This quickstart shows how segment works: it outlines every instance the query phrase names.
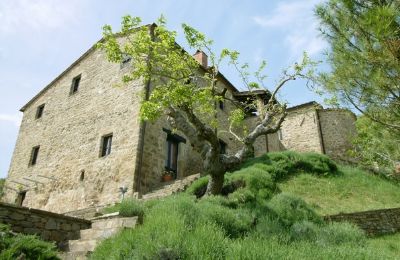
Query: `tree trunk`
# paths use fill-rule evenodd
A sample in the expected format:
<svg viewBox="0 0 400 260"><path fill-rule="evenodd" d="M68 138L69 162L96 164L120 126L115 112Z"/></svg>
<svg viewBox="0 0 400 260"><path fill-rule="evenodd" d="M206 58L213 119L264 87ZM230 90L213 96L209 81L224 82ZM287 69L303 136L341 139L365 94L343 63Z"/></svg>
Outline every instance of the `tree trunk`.
<svg viewBox="0 0 400 260"><path fill-rule="evenodd" d="M210 175L209 180L207 187L206 195L217 195L221 193L223 187L224 179L224 173L220 173L222 174L214 175Z"/></svg>

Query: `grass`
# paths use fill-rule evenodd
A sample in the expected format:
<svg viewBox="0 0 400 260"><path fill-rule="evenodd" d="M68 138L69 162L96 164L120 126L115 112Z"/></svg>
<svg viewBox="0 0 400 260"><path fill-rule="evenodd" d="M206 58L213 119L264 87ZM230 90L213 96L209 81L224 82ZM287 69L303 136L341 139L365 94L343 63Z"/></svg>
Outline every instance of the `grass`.
<svg viewBox="0 0 400 260"><path fill-rule="evenodd" d="M285 182L279 184L280 190L300 197L313 207L319 214L326 215L362 211L385 208L400 207L400 187L396 184L380 177L369 174L356 168L348 167L340 167L340 172L343 173L339 176L331 176L323 178L313 175L303 173L290 179Z"/></svg>
<svg viewBox="0 0 400 260"><path fill-rule="evenodd" d="M345 223L326 223L322 221L321 214L323 207L319 205L318 212L314 210L315 206L304 201L300 196L318 192L324 201L339 189L340 198L359 196L353 192L360 192L366 186L364 193L372 192L377 187L382 193L392 190L396 194L397 187L386 181L352 169L339 169L333 161L323 155L283 152L265 155L246 162L241 168L234 172L226 174L222 195L216 196L203 196L208 180L204 178L199 179L184 193L153 201L149 204L144 203L140 206L144 213L143 224L134 229L127 229L102 242L91 255L91 259L396 259L399 248L395 242L398 236L367 239L363 232L353 225ZM335 183L328 192L323 192L327 187L319 183ZM293 185L298 185L303 192L299 197L294 190ZM331 203L340 203L339 198ZM383 203L384 199L374 199ZM130 208L137 208L128 203ZM330 207L326 204L325 211ZM294 194L288 194L287 190Z"/></svg>
<svg viewBox="0 0 400 260"><path fill-rule="evenodd" d="M378 251L384 252L390 257L393 259L399 258L400 254L400 242L399 244L400 238L400 234L393 234L395 235L390 235L374 238L368 239L367 245L372 248L374 248Z"/></svg>
<svg viewBox="0 0 400 260"><path fill-rule="evenodd" d="M110 213L119 212L119 215L124 217L128 217L137 216L142 219L144 212L144 204L140 201L133 199L125 199L121 202L103 209L103 213Z"/></svg>

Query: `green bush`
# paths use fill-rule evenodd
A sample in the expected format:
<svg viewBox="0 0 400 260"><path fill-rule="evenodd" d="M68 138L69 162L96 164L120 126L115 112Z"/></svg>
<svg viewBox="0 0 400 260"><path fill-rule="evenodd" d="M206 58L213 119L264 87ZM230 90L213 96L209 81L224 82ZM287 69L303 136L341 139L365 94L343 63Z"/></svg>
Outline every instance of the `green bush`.
<svg viewBox="0 0 400 260"><path fill-rule="evenodd" d="M139 203L126 202L128 208L140 207L145 213L143 225L123 231L115 236L102 242L92 255L91 259L311 259L384 259L387 255L374 252L365 246L365 235L354 226L342 223L330 224L323 223L322 218L314 212L312 208L302 200L291 195L280 193L277 183L299 173L306 173L320 176L337 175L338 171L335 163L325 156L314 154L300 154L292 152L284 152L265 155L246 162L242 168L226 175L222 195L216 196L204 196L208 182L208 177L201 178L192 184L184 193L157 200Z"/></svg>
<svg viewBox="0 0 400 260"><path fill-rule="evenodd" d="M126 230L117 235L116 237L105 240L95 251L91 257L93 259L189 259L194 255L200 259L223 259L227 245L227 239L225 236L225 231L208 214L202 214L202 210L207 206L196 203L192 197L182 195L165 198L153 206L146 215L144 221L144 225L138 227L133 230Z"/></svg>
<svg viewBox="0 0 400 260"><path fill-rule="evenodd" d="M294 223L302 221L310 221L316 223L322 223L322 218L318 215L317 215L313 209L301 199L285 193L281 193L273 197L268 204L271 209L276 213L280 221L281 221L287 226L292 226Z"/></svg>
<svg viewBox="0 0 400 260"><path fill-rule="evenodd" d="M317 243L323 246L335 244L338 245L347 243L355 245L364 245L366 242L366 237L363 231L358 228L352 224L348 223L333 223L326 225L321 228L318 232L316 240Z"/></svg>
<svg viewBox="0 0 400 260"><path fill-rule="evenodd" d="M186 193L191 194L189 195L194 195L198 198L203 196L205 194L208 183L209 177L207 176L199 178L195 181L187 188Z"/></svg>
<svg viewBox="0 0 400 260"><path fill-rule="evenodd" d="M304 172L306 173L318 175L336 175L339 173L337 165L328 157L324 155L313 153L300 153L289 151L282 152L278 152L265 154L259 157L249 160L243 164L242 169L243 170L255 167L271 174L274 181L283 181L296 174Z"/></svg>
<svg viewBox="0 0 400 260"><path fill-rule="evenodd" d="M241 236L250 231L252 227L254 220L252 216L247 210L243 209L233 209L229 208L216 204L205 201L198 202L199 212L206 222L210 222L215 224L221 228L228 237L232 238L236 238Z"/></svg>
<svg viewBox="0 0 400 260"><path fill-rule="evenodd" d="M145 209L143 203L135 199L124 199L122 202L106 208L102 210L104 213L108 213L119 212L120 217L121 216L128 217L137 216L141 218L143 217Z"/></svg>
<svg viewBox="0 0 400 260"><path fill-rule="evenodd" d="M47 260L58 259L56 248L54 244L40 240L39 238L33 235L28 235L20 234L14 235L9 231L9 227L0 223L0 259L8 260L21 259L36 259Z"/></svg>

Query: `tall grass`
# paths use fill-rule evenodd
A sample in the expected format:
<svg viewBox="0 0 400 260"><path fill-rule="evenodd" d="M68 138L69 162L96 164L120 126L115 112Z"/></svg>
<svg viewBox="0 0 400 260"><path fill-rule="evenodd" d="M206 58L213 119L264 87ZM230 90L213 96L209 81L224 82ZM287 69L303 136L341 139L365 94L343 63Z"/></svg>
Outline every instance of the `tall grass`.
<svg viewBox="0 0 400 260"><path fill-rule="evenodd" d="M265 155L246 162L241 169L226 175L222 196L203 196L209 179L201 178L184 193L159 200L153 200L151 206L144 206L144 224L133 230L126 230L115 236L104 241L95 251L91 257L93 259L388 259L391 255L386 251L376 251L367 244L365 234L354 226L344 223L327 224L323 222L321 216L317 214L311 206L298 197L285 193L281 193L278 184L305 175L326 180L339 178L343 176L334 162L325 156L314 154L301 154L288 152Z"/></svg>
<svg viewBox="0 0 400 260"><path fill-rule="evenodd" d="M336 214L341 212L345 213L395 207L400 207L400 188L398 184L392 182L370 174L356 168L347 167L340 167L341 177L329 176L323 178L313 175L303 173L285 182L280 183L279 187L285 192L293 194L302 198L315 209L318 213L323 215Z"/></svg>

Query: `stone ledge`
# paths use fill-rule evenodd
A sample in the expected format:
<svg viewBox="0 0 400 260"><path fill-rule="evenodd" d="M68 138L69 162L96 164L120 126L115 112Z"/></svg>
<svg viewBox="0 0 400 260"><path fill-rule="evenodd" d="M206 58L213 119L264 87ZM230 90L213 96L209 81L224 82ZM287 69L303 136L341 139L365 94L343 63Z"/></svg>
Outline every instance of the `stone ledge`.
<svg viewBox="0 0 400 260"><path fill-rule="evenodd" d="M14 211L22 211L37 214L35 215L39 215L46 216L56 218L68 220L76 222L80 222L86 224L91 224L91 221L83 219L65 215L60 214L52 212L31 208L25 207L21 207L13 205L6 203L0 202L0 208L8 208Z"/></svg>

